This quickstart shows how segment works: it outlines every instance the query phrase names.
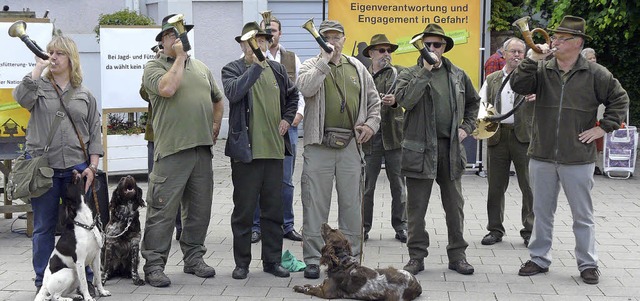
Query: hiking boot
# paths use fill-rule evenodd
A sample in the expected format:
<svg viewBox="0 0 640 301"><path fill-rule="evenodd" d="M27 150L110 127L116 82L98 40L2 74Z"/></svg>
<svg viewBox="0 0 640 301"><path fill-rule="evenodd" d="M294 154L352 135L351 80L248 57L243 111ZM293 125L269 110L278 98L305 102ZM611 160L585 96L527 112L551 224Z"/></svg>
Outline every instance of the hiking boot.
<svg viewBox="0 0 640 301"><path fill-rule="evenodd" d="M269 273L277 277L285 278L290 276L290 272L286 269L282 267L280 263L264 263L263 266L263 271L267 273Z"/></svg>
<svg viewBox="0 0 640 301"><path fill-rule="evenodd" d="M201 258L194 260L195 263L191 265L185 265L183 269L184 273L191 274L193 274L199 277L203 278L207 278L214 277L216 273L214 268L206 264L202 258Z"/></svg>
<svg viewBox="0 0 640 301"><path fill-rule="evenodd" d="M481 241L481 244L484 245L492 245L498 242L500 242L502 241L502 237L492 233L488 233L490 234L485 235Z"/></svg>
<svg viewBox="0 0 640 301"><path fill-rule="evenodd" d="M402 269L408 272L409 272L413 275L415 275L424 270L424 260L422 259L410 259L408 263Z"/></svg>
<svg viewBox="0 0 640 301"><path fill-rule="evenodd" d="M398 230L400 231L396 231L395 238L396 239L403 243L406 243L407 241L407 230Z"/></svg>
<svg viewBox="0 0 640 301"><path fill-rule="evenodd" d="M549 271L549 268L543 268L537 265L537 264L530 260L528 260L528 261L521 265L521 267L519 270L518 275L523 276L531 276L540 273L545 273Z"/></svg>
<svg viewBox="0 0 640 301"><path fill-rule="evenodd" d="M587 268L580 273L581 278L582 278L584 283L591 284L598 284L599 282L599 277L600 273L598 269L599 268Z"/></svg>
<svg viewBox="0 0 640 301"><path fill-rule="evenodd" d="M308 264L304 272L304 278L311 279L318 279L320 275L320 270L319 265L315 264Z"/></svg>
<svg viewBox="0 0 640 301"><path fill-rule="evenodd" d="M233 271L232 274L232 278L235 279L246 279L249 272L249 271L248 267L246 267L236 266Z"/></svg>
<svg viewBox="0 0 640 301"><path fill-rule="evenodd" d="M145 281L150 285L156 287L166 287L170 285L171 283L170 279L169 279L163 271L164 270L155 270L148 273L145 273Z"/></svg>
<svg viewBox="0 0 640 301"><path fill-rule="evenodd" d="M474 267L465 260L467 259L462 259L457 261L449 263L448 268L457 272L464 275L470 275L474 273Z"/></svg>

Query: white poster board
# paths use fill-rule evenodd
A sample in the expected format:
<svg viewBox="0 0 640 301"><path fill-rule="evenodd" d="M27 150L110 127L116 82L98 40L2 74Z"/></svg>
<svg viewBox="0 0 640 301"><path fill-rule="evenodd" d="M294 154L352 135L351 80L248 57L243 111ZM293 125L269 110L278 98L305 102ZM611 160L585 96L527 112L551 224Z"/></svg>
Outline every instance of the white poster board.
<svg viewBox="0 0 640 301"><path fill-rule="evenodd" d="M157 44L155 37L160 31L160 27L100 27L101 84L102 102L102 109L123 108L146 108L147 104L139 95L144 66L150 60L155 58L155 53L150 49Z"/></svg>
<svg viewBox="0 0 640 301"><path fill-rule="evenodd" d="M13 159L24 152L26 130L30 116L29 112L18 104L13 98L12 94L13 90L22 80L24 76L32 71L35 65L35 56L22 41L20 38L8 36L8 31L14 21L2 21L0 25L0 160ZM40 46L46 53L46 47L52 36L53 25L47 19L39 20L27 20L25 33Z"/></svg>
<svg viewBox="0 0 640 301"><path fill-rule="evenodd" d="M35 56L26 46L20 38L16 38L8 36L8 31L13 22L0 22L0 89L7 88L12 89L19 84L24 76L28 73L32 71L35 65ZM26 34L33 40L46 52L46 47L52 36L53 24L49 23L27 23L26 30Z"/></svg>

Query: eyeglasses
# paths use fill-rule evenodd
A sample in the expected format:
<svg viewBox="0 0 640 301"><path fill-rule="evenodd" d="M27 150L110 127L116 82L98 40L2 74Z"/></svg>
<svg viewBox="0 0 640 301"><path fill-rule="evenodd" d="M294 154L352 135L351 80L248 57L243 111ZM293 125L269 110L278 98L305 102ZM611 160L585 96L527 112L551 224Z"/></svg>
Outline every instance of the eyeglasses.
<svg viewBox="0 0 640 301"><path fill-rule="evenodd" d="M434 48L437 49L441 48L444 45L446 45L446 43L440 42L426 42L424 43L427 47L431 47L433 45Z"/></svg>
<svg viewBox="0 0 640 301"><path fill-rule="evenodd" d="M509 50L506 52L508 52L514 55L520 54L524 54L526 52L522 50Z"/></svg>
<svg viewBox="0 0 640 301"><path fill-rule="evenodd" d="M391 49L383 48L378 48L374 50L378 51L381 54L388 53L392 53L393 51Z"/></svg>
<svg viewBox="0 0 640 301"><path fill-rule="evenodd" d="M567 38L560 38L555 36L551 36L550 39L552 42L559 41L564 42L572 40L577 38L578 37L574 36Z"/></svg>

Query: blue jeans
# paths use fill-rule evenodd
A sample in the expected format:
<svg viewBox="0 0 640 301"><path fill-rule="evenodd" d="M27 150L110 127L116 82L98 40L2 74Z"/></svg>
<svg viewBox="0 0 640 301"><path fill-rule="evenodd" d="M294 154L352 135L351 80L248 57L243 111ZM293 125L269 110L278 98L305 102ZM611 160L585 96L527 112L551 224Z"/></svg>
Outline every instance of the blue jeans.
<svg viewBox="0 0 640 301"><path fill-rule="evenodd" d="M285 156L283 163L282 197L283 205L283 217L284 215L283 230L284 235L294 230L293 196L294 192L294 186L292 180L294 170L298 137L298 127L290 127L288 131L293 156ZM252 231L260 233L260 209L258 204L254 213L253 224Z"/></svg>
<svg viewBox="0 0 640 301"><path fill-rule="evenodd" d="M33 198L31 202L34 218L34 230L32 239L33 245L32 253L34 270L36 274L35 281L35 286L41 286L43 281L44 272L47 266L50 257L55 245L55 231L58 220L58 212L62 197L66 194L66 185L71 182L73 169L77 170L81 172L89 166L85 163L77 165L73 168L62 170L54 168L53 185L45 194L37 198ZM93 273L90 268L86 265L87 280L92 281L93 277Z"/></svg>

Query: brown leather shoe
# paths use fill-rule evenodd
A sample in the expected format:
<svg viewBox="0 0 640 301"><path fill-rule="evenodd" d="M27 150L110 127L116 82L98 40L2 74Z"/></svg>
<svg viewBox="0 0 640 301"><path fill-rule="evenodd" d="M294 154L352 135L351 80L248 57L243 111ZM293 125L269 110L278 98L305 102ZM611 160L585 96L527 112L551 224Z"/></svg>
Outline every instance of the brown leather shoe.
<svg viewBox="0 0 640 301"><path fill-rule="evenodd" d="M457 261L449 263L448 268L457 272L464 275L470 275L474 273L474 267L465 260L467 259L462 259Z"/></svg>
<svg viewBox="0 0 640 301"><path fill-rule="evenodd" d="M487 233L489 234L485 235L481 241L481 244L484 245L492 245L498 242L500 242L502 241L502 237L497 235L493 233Z"/></svg>
<svg viewBox="0 0 640 301"><path fill-rule="evenodd" d="M419 272L424 270L424 259L410 259L408 263L402 269L414 275L418 274Z"/></svg>
<svg viewBox="0 0 640 301"><path fill-rule="evenodd" d="M537 265L537 264L530 260L528 260L528 261L521 265L521 267L518 273L518 275L523 276L531 276L540 273L545 273L549 271L549 268L543 268Z"/></svg>
<svg viewBox="0 0 640 301"><path fill-rule="evenodd" d="M600 273L598 269L599 268L587 268L580 273L580 275L584 282L588 284L598 284L599 282L599 277Z"/></svg>

